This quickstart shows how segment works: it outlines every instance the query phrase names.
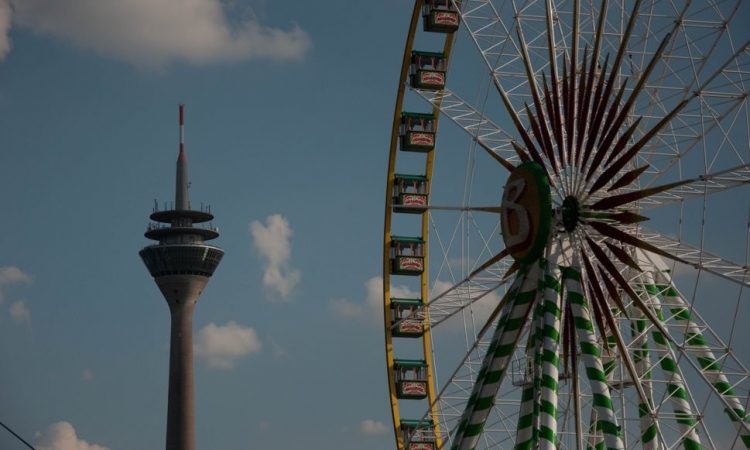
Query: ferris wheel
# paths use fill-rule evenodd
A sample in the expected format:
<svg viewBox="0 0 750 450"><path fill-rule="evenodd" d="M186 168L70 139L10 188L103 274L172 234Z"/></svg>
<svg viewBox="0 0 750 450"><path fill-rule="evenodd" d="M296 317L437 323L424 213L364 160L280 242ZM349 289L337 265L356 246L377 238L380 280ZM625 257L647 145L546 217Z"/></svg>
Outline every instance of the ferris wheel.
<svg viewBox="0 0 750 450"><path fill-rule="evenodd" d="M391 135L385 207L383 282L385 347L394 435L397 450L480 449L727 449L750 448L750 113L750 6L739 0L416 0L407 34Z"/></svg>

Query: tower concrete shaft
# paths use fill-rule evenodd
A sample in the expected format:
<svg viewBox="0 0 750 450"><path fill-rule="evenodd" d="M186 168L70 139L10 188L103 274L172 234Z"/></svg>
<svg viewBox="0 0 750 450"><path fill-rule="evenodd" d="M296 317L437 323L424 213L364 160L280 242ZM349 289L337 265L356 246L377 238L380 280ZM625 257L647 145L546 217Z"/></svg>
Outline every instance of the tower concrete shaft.
<svg viewBox="0 0 750 450"><path fill-rule="evenodd" d="M169 381L166 444L166 450L195 450L195 406L192 340L192 318L195 302L190 300L188 304L181 305L170 309L171 317Z"/></svg>
<svg viewBox="0 0 750 450"><path fill-rule="evenodd" d="M192 321L194 309L198 299L223 256L223 250L204 243L219 236L216 229L210 226L194 227L194 224L208 222L214 218L209 209L191 210L188 195L187 163L183 140L183 106L180 104L180 147L177 163L175 209L155 210L150 217L154 222L149 225L145 237L159 242L141 249L140 255L168 304L171 318L168 408L166 443L166 450L195 450L195 406L193 364Z"/></svg>
<svg viewBox="0 0 750 450"><path fill-rule="evenodd" d="M156 282L168 303L171 317L169 381L166 449L195 450L195 411L193 361L192 328L193 313L197 300L208 281L208 277L193 275L169 275L157 278Z"/></svg>

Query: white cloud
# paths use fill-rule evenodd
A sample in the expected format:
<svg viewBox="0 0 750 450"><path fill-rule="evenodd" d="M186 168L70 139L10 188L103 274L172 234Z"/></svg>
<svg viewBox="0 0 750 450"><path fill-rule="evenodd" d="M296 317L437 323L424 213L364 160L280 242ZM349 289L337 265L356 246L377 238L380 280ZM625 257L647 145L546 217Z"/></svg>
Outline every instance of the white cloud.
<svg viewBox="0 0 750 450"><path fill-rule="evenodd" d="M7 0L0 0L0 60L3 60L10 50L11 46L9 35L11 24L11 11L10 6Z"/></svg>
<svg viewBox="0 0 750 450"><path fill-rule="evenodd" d="M4 297L3 288L9 285L22 283L27 284L32 281L32 277L18 268L13 266L2 266L0 269L0 304L4 303ZM31 320L31 314L24 300L19 300L12 303L9 308L10 316L17 322L30 324Z"/></svg>
<svg viewBox="0 0 750 450"><path fill-rule="evenodd" d="M87 368L82 371L81 378L84 381L90 381L94 379L94 374L92 370Z"/></svg>
<svg viewBox="0 0 750 450"><path fill-rule="evenodd" d="M263 284L271 293L270 300L287 300L300 280L300 272L290 266L289 262L291 255L291 244L290 239L294 234L287 220L279 214L275 214L266 218L266 225L254 220L250 225L250 230L253 240L253 245L260 255L266 262L263 279Z"/></svg>
<svg viewBox="0 0 750 450"><path fill-rule="evenodd" d="M109 450L108 448L94 444L90 444L83 439L79 439L73 425L65 421L61 421L51 425L43 432L37 434L35 440L35 446L37 450Z"/></svg>
<svg viewBox="0 0 750 450"><path fill-rule="evenodd" d="M156 68L174 62L183 62L196 65L254 59L293 60L302 58L311 46L310 36L295 24L285 29L263 25L248 7L234 15L236 8L229 13L223 0L122 0L112 1L90 0L10 0L14 11L13 22L41 34L61 39L108 57L125 61L140 67ZM9 16L8 0L0 0L5 7L5 14ZM7 23L3 35L7 43ZM0 20L0 33L4 29ZM4 17L0 7L0 19Z"/></svg>
<svg viewBox="0 0 750 450"><path fill-rule="evenodd" d="M368 303L356 302L341 298L342 299L332 299L329 303L329 307L335 316L342 318L362 318L367 315L368 307Z"/></svg>
<svg viewBox="0 0 750 450"><path fill-rule="evenodd" d="M218 325L211 323L202 328L197 334L197 338L194 347L196 355L211 368L226 370L233 368L236 360L250 354L259 352L262 346L261 342L253 328L240 325L232 320L225 325Z"/></svg>
<svg viewBox="0 0 750 450"><path fill-rule="evenodd" d="M4 303L3 287L9 285L23 283L27 284L32 281L32 277L15 266L2 266L0 269L0 304ZM4 0L0 0L1 3Z"/></svg>
<svg viewBox="0 0 750 450"><path fill-rule="evenodd" d="M273 350L273 354L274 358L279 359L281 359L289 357L289 353L282 346L272 339L269 339L270 341L271 346Z"/></svg>
<svg viewBox="0 0 750 450"><path fill-rule="evenodd" d="M0 286L18 283L30 283L32 279L30 275L24 272L20 269L16 267L12 266L4 266L0 268Z"/></svg>
<svg viewBox="0 0 750 450"><path fill-rule="evenodd" d="M370 419L365 419L360 423L359 430L362 434L369 435L377 435L386 433L388 430L385 424L381 421L374 420Z"/></svg>
<svg viewBox="0 0 750 450"><path fill-rule="evenodd" d="M382 323L383 311L383 280L381 276L376 276L369 279L365 282L366 296L364 300L358 301L353 301L345 299L334 299L329 302L329 307L335 316L343 318L355 318L359 319L370 318L373 322ZM411 290L408 287L395 285L391 287L391 296L398 298L419 298L420 294Z"/></svg>
<svg viewBox="0 0 750 450"><path fill-rule="evenodd" d="M29 310L25 304L26 301L20 300L11 304L9 309L11 317L19 323L25 323L30 324L31 320L31 315Z"/></svg>

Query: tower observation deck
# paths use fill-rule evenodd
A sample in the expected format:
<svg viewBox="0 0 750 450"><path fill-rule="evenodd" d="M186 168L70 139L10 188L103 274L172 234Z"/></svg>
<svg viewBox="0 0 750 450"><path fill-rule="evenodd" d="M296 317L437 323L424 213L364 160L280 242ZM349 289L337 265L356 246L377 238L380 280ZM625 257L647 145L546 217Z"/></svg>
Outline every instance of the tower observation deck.
<svg viewBox="0 0 750 450"><path fill-rule="evenodd" d="M195 419L193 365L192 322L193 311L198 299L225 253L219 248L205 243L220 236L217 230L209 224L213 217L208 207L197 210L191 209L189 200L187 162L184 147L184 105L179 106L180 138L179 152L177 160L175 201L173 209L159 210L155 208L150 217L152 221L144 234L146 238L159 242L142 249L139 254L166 300L171 314L169 385L166 450L195 450Z"/></svg>

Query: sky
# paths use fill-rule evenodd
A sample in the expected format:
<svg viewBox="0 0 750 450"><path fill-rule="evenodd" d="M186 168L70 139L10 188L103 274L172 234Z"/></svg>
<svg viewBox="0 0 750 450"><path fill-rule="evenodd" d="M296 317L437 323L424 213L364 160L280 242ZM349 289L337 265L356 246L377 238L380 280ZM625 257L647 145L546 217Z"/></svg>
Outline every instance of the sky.
<svg viewBox="0 0 750 450"><path fill-rule="evenodd" d="M382 333L377 319L381 257L383 202L390 125L409 12L402 2L389 0L375 8L344 1L326 2L211 1L0 1L0 198L4 211L0 239L0 419L41 450L163 449L166 424L169 318L167 305L139 258L138 251L151 242L143 237L154 202L173 201L178 137L178 103L186 104L185 136L193 205L209 203L222 236L215 241L227 254L199 301L194 320L198 448L236 449L343 448L377 449L392 446ZM0 449L24 448L4 430L0 434Z"/></svg>
<svg viewBox="0 0 750 450"><path fill-rule="evenodd" d="M143 237L153 205L173 200L178 137L178 103L186 104L185 135L193 206L210 204L225 256L198 303L194 317L197 448L230 450L265 449L393 448L381 320L383 206L390 127L410 8L406 1L384 0L376 5L339 0L326 2L247 0L120 0L112 3L93 0L0 0L0 201L4 219L0 225L0 419L41 450L147 450L163 448L166 424L169 327L168 307L137 254L149 241ZM707 240L720 252L741 260L746 204L720 220L740 233ZM0 450L24 449L18 441L0 429ZM733 201L727 197L713 202L718 206Z"/></svg>

